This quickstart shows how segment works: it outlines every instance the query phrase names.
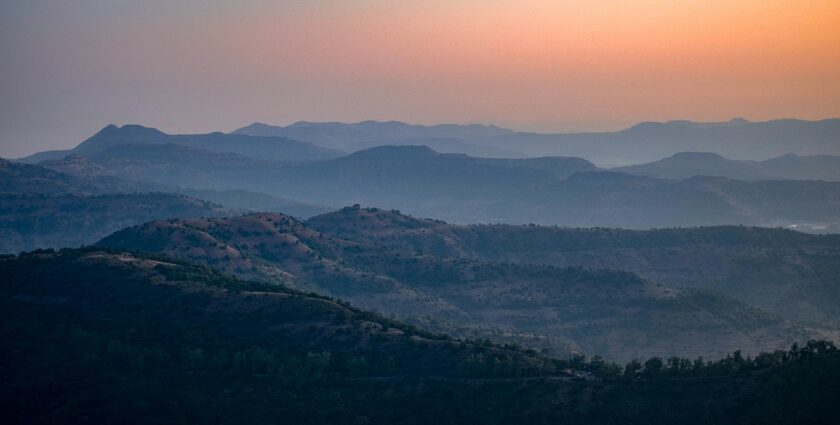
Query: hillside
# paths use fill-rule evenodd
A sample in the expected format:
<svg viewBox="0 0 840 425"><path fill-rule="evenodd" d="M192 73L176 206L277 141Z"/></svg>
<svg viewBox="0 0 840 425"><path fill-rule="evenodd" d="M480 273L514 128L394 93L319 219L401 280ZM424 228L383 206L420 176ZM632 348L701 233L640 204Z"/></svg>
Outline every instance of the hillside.
<svg viewBox="0 0 840 425"><path fill-rule="evenodd" d="M92 243L113 232L126 227L164 218L217 217L233 214L233 211L208 202L180 195L161 193L136 193L132 194L115 194L88 196L66 195L0 195L0 253L4 254L21 252L39 248L53 248L76 247Z"/></svg>
<svg viewBox="0 0 840 425"><path fill-rule="evenodd" d="M662 287L626 272L534 265L518 265L394 249L373 239L369 242L344 239L321 233L290 217L274 214L258 214L224 219L165 220L121 230L96 244L115 249L158 253L206 265L245 277L258 278L345 299L362 307L396 315L422 325L462 335L492 335L497 340L517 342L559 354L580 350L622 360L653 355L694 355L718 356L738 348L752 352L782 347L812 335L810 330L793 326L772 315L715 293Z"/></svg>
<svg viewBox="0 0 840 425"><path fill-rule="evenodd" d="M79 174L71 174L45 167L10 161L0 158L0 193L7 194L40 194L44 195L57 194L67 194L84 195L110 193L125 191L136 191L140 184L121 181L104 172L93 174L89 172L79 171Z"/></svg>
<svg viewBox="0 0 840 425"><path fill-rule="evenodd" d="M308 424L345 422L395 424L458 423L506 424L565 423L574 424L727 423L829 423L840 400L834 384L840 373L840 357L833 344L817 341L750 359L737 352L717 362L657 358L620 367L597 358L556 360L522 350L431 335L326 298L253 282L244 282L201 268L166 259L94 250L66 250L59 253L38 252L0 260L0 337L0 378L4 383L0 404L8 422L92 423L177 422L202 423L270 423L279 421Z"/></svg>
<svg viewBox="0 0 840 425"><path fill-rule="evenodd" d="M815 180L840 181L840 156L821 155L815 156L802 156L790 154L761 161L731 160L712 153L683 152L661 160L644 164L615 168L611 170L627 173L662 178L687 178L700 175L726 177L731 179L750 180Z"/></svg>
<svg viewBox="0 0 840 425"><path fill-rule="evenodd" d="M132 181L119 178L86 158L70 157L65 160L50 163L58 169L79 174L73 175L40 166L0 160L0 253L7 254L41 248L76 247L94 242L110 233L128 226L166 218L217 217L236 214L236 210L176 193L165 193L157 191L166 187L152 183Z"/></svg>
<svg viewBox="0 0 840 425"><path fill-rule="evenodd" d="M726 226L718 227L640 231L597 228L582 229L540 226L480 225L452 225L439 221L418 219L391 211L371 209L345 208L339 211L312 218L306 222L307 226L334 237L352 241L371 243L405 255L424 253L439 256L530 264L546 264L561 267L575 266L624 270L667 286L701 288L723 293L784 317L806 322L821 323L836 329L840 315L840 238L836 236L816 236L785 230Z"/></svg>

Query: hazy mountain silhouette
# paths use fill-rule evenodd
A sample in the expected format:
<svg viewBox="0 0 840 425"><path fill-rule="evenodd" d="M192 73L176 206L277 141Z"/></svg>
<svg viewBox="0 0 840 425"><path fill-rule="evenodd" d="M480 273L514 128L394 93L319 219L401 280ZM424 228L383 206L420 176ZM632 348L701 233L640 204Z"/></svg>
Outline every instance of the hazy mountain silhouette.
<svg viewBox="0 0 840 425"><path fill-rule="evenodd" d="M530 133L517 133L499 136L487 141L489 146L522 152L532 156L558 155L583 157L601 166L622 166L653 161L681 152L713 152L729 158L755 160L762 160L791 153L802 155L840 155L840 119L830 119L818 121L807 121L790 119L761 122L750 122L740 118L728 122L718 123L698 123L687 121L674 121L662 123L642 123L622 131L607 133L546 134Z"/></svg>
<svg viewBox="0 0 840 425"><path fill-rule="evenodd" d="M282 137L259 137L218 133L181 135L169 135L156 129L135 125L126 125L119 127L111 124L69 151L54 151L42 154L37 154L21 159L25 162L36 163L45 160L62 158L72 153L84 156L91 156L121 145L137 144L144 145L174 144L182 146L195 147L214 152L239 154L243 156L257 159L279 161L307 161L331 158L339 156L341 152Z"/></svg>
<svg viewBox="0 0 840 425"><path fill-rule="evenodd" d="M521 153L501 148L496 148L471 142L515 133L513 131L490 125L465 125L447 124L427 126L408 124L395 121L384 122L370 121L364 122L348 124L335 122L325 123L299 122L285 127L256 123L236 130L231 134L242 134L258 136L275 136L286 137L349 152L384 145L427 145L440 152L469 154L474 156L495 157L521 157Z"/></svg>
<svg viewBox="0 0 840 425"><path fill-rule="evenodd" d="M682 180L667 180L612 172L581 171L581 161L572 159L499 160L472 158L464 155L438 154L427 148L397 147L379 147L335 159L281 168L275 171L272 188L262 187L258 190L309 203L328 205L361 203L403 210L413 214L459 222L491 222L555 224L571 226L606 226L640 228L727 224L746 224L770 226L807 224L826 229L840 222L840 183L805 181L760 181L750 182L712 177L698 177ZM547 171L545 164L557 164L553 172Z"/></svg>
<svg viewBox="0 0 840 425"><path fill-rule="evenodd" d="M335 207L358 203L402 210L418 215L465 223L490 222L555 224L570 226L602 226L640 228L733 224L772 226L797 226L803 230L836 231L840 222L840 183L815 181L747 181L716 177L695 177L677 180L601 171L587 161L577 158L492 159L471 157L463 154L441 154L423 146L381 146L330 160L292 163L261 160L237 154L213 152L183 145L126 143L94 154L89 159L119 178L168 186L207 190L244 190L309 204Z"/></svg>
<svg viewBox="0 0 840 425"><path fill-rule="evenodd" d="M615 168L611 170L634 174L665 178L686 178L699 175L724 177L743 180L769 180L773 179L798 180L817 180L840 181L840 156L819 155L815 156L802 156L790 154L762 161L731 160L713 153L705 153L683 152L661 160L644 164Z"/></svg>
<svg viewBox="0 0 840 425"><path fill-rule="evenodd" d="M97 161L75 154L60 160L52 160L39 163L42 167L69 175L87 183L93 193L103 193L164 192L182 194L216 203L228 208L244 212L283 212L297 217L304 218L330 211L330 208L308 204L239 188L248 186L249 179L260 178L260 169L268 163L233 154L216 153L174 144L155 145L127 144L110 148L93 156ZM227 175L220 170L230 170Z"/></svg>
<svg viewBox="0 0 840 425"><path fill-rule="evenodd" d="M754 122L738 118L727 122L705 123L687 121L647 122L616 132L562 133L541 133L519 132L490 125L464 125L446 124L426 126L396 122L322 123L300 122L287 126L277 126L255 123L228 134L218 133L199 135L167 135L157 130L134 125L109 126L74 150L41 152L22 159L31 163L62 158L73 152L88 156L93 152L118 143L174 143L219 152L236 153L260 159L291 161L322 159L339 156L341 152L351 152L381 145L428 145L440 152L461 153L482 157L562 156L583 157L603 167L624 166L654 161L682 152L713 152L728 158L743 160L763 160L791 153L804 156L827 155L840 155L840 119L813 121L790 119ZM251 138L258 135L265 140Z"/></svg>
<svg viewBox="0 0 840 425"><path fill-rule="evenodd" d="M438 151L467 153L472 155L497 157L499 152L531 156L569 156L582 157L603 166L619 166L652 161L684 151L713 152L730 158L760 160L792 153L800 155L840 155L840 119L809 121L791 119L755 122L737 118L727 122L715 123L701 123L688 121L652 122L642 123L618 132L562 133L540 133L518 132L493 126L461 126L453 125L421 126L395 122L380 122L368 121L356 124L303 122L283 127L258 123L236 130L233 134L242 134L289 137L318 145L347 151L375 145L400 144L409 139L454 138L483 149L492 148L498 152L484 151L464 147L445 149L446 143L440 143L433 147Z"/></svg>

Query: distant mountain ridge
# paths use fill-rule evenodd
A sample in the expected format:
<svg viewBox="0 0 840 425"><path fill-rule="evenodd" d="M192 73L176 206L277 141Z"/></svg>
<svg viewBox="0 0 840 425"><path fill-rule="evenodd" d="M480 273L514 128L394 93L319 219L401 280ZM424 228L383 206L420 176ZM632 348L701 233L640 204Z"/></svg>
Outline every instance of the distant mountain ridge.
<svg viewBox="0 0 840 425"><path fill-rule="evenodd" d="M816 121L785 119L758 122L737 119L719 123L700 123L688 121L652 122L641 123L621 131L605 133L574 133L560 134L518 133L500 136L489 140L489 145L514 150L533 156L556 155L583 157L603 167L623 166L654 161L683 151L712 152L730 158L749 160L762 160L792 153L800 155L840 155L840 119L828 119Z"/></svg>
<svg viewBox="0 0 840 425"><path fill-rule="evenodd" d="M172 135L164 133L156 129L137 125L125 125L121 127L112 124L107 126L69 151L53 151L41 154L36 154L20 160L24 162L35 163L52 159L60 159L70 154L76 154L88 157L118 146L135 144L146 145L175 144L220 153L233 153L256 159L279 161L306 161L333 158L344 154L342 152L282 137L259 137L244 135L230 135L218 132L206 134Z"/></svg>
<svg viewBox="0 0 840 425"><path fill-rule="evenodd" d="M493 126L463 126L453 125L419 126L400 122L316 123L302 122L283 127L257 123L235 130L233 134L267 135L288 137L327 147L349 150L386 144L399 144L406 139L447 137L457 139L480 148L529 156L571 156L585 158L601 166L608 167L622 166L653 161L684 151L714 152L727 157L748 160L762 160L791 153L802 155L840 155L840 119L829 119L814 121L787 119L753 122L740 117L726 122L696 122L684 120L663 122L644 122L617 132L547 133L520 132ZM442 145L435 148L443 153ZM474 154L478 152L460 152Z"/></svg>
<svg viewBox="0 0 840 425"><path fill-rule="evenodd" d="M257 123L235 130L230 134L241 134L259 136L274 136L287 137L312 143L317 145L350 152L386 145L427 145L441 153L462 153L480 157L507 158L525 157L522 153L498 147L491 147L474 141L515 133L513 131L491 125L466 125L446 124L426 126L393 121L386 122L374 121L366 121L357 123L347 123L329 122L323 123L299 122L283 127Z"/></svg>
<svg viewBox="0 0 840 425"><path fill-rule="evenodd" d="M811 156L804 156L789 154L761 161L731 160L717 154L708 152L682 152L661 160L645 164L613 168L613 171L663 178L687 178L700 175L725 177L733 179L748 180L817 180L840 181L840 156L821 155Z"/></svg>
<svg viewBox="0 0 840 425"><path fill-rule="evenodd" d="M768 226L789 226L807 231L840 232L840 182L779 180L736 180L722 177L696 176L679 180L658 178L603 170L581 158L557 157L514 159L476 158L461 154L442 154L424 146L380 146L330 160L290 163L267 161L232 153L221 153L175 144L119 144L88 158L118 178L161 185L207 190L240 190L259 193L313 205L336 207L358 203L402 210L412 214L462 223L490 222L555 224L569 226L599 226L637 228L738 224Z"/></svg>

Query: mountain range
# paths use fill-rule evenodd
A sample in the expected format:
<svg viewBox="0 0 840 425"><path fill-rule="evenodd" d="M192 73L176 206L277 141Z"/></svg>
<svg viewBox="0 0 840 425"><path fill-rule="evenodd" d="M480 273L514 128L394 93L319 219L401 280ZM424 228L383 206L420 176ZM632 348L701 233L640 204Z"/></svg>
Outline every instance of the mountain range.
<svg viewBox="0 0 840 425"><path fill-rule="evenodd" d="M71 154L91 156L116 146L136 144L147 145L173 144L181 146L196 147L213 152L234 153L250 158L280 161L300 161L324 159L340 156L341 152L282 137L256 137L244 135L226 134L218 132L206 134L172 135L164 133L156 129L137 125L125 125L121 127L112 124L107 126L71 150L61 151L51 151L35 154L21 159L21 162L32 163L63 158Z"/></svg>
<svg viewBox="0 0 840 425"><path fill-rule="evenodd" d="M604 171L582 158L552 157L518 159L480 158L459 154L442 154L424 146L379 146L332 159L280 161L214 145L207 149L197 142L188 144L164 142L138 143L136 126L106 129L107 138L94 136L75 150L92 152L85 158L110 176L132 181L191 190L241 191L310 205L336 208L357 203L402 210L415 215L466 223L491 222L555 224L569 226L602 226L636 228L738 224L768 226L791 226L804 231L836 232L840 218L840 183L812 180L776 180L799 173L800 178L830 178L832 157L801 158L787 157L762 162L765 173L750 172L754 167L736 162L727 173L715 172L715 167L700 164L693 168L706 175L649 177L643 168ZM78 154L61 160L43 161L40 165L70 173L79 168L64 164L82 157ZM697 155L683 154L671 159L695 162ZM684 175L693 174L690 167L678 165L671 166L684 171ZM263 136L235 136L257 139L271 139ZM824 172L813 165L825 162ZM755 180L767 174L774 180ZM731 179L747 175L748 180ZM80 171L89 174L90 166ZM224 205L236 209L242 205Z"/></svg>
<svg viewBox="0 0 840 425"><path fill-rule="evenodd" d="M746 160L761 160L791 153L801 155L840 155L840 119L813 121L786 119L761 122L751 122L744 119L734 119L728 122L702 123L688 121L650 122L642 123L621 131L597 133L537 133L521 132L490 126L471 125L467 126L451 125L421 126L395 122L380 122L368 121L354 124L302 122L283 127L257 123L235 130L234 134L288 137L318 145L349 151L372 147L370 143L397 145L408 139L454 138L474 146L531 156L566 156L583 157L603 167L622 166L652 161L681 152L714 152L727 157ZM475 150L468 152L464 149L447 151L433 147L442 152L477 154ZM485 151L484 156L498 156Z"/></svg>
<svg viewBox="0 0 840 425"><path fill-rule="evenodd" d="M811 180L840 181L840 156L823 155L805 156L790 154L761 161L731 160L715 153L683 152L661 160L643 164L613 168L614 171L660 178L683 179L699 175L724 177L741 180Z"/></svg>
<svg viewBox="0 0 840 425"><path fill-rule="evenodd" d="M840 370L840 236L840 198L835 120L751 122L737 119L726 123L646 123L617 133L535 135L484 125L417 126L397 122L299 123L285 127L255 124L228 134L172 135L139 125L109 126L71 150L37 154L22 161L0 160L0 407L10 422L77 423L186 422L241 423L581 423L831 423L840 395L835 389ZM606 169L623 161L647 163Z"/></svg>

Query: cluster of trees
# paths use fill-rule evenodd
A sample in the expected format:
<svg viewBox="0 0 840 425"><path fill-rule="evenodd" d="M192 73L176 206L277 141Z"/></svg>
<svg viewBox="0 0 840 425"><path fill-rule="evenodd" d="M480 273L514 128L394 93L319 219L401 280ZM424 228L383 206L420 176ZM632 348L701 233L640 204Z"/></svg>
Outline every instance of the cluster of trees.
<svg viewBox="0 0 840 425"><path fill-rule="evenodd" d="M832 341L824 340L811 340L802 345L794 343L789 350L778 350L771 352L763 352L754 356L744 356L740 350L729 354L723 358L716 360L706 360L702 357L692 359L675 356L667 358L652 357L644 361L634 359L623 366L606 360L597 355L589 359L584 356L575 357L567 361L568 366L588 371L604 379L642 379L665 378L717 377L743 374L780 367L790 362L807 360L817 356L840 355L840 351Z"/></svg>

